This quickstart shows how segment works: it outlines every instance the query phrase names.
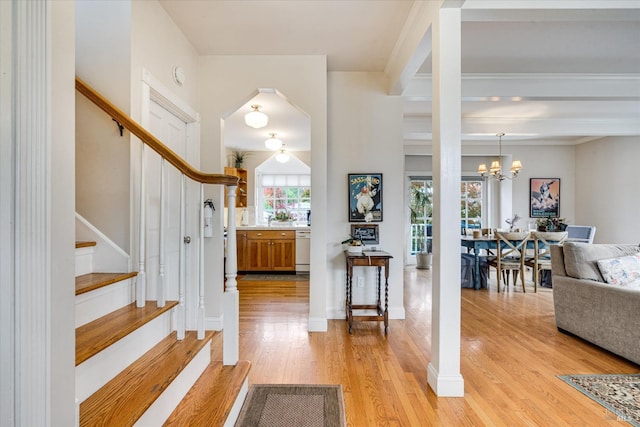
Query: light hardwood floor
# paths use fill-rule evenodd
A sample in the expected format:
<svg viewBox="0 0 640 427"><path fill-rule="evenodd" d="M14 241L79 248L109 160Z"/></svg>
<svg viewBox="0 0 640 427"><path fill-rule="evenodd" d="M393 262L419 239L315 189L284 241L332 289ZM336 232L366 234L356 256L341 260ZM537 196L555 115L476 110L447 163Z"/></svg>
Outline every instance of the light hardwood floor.
<svg viewBox="0 0 640 427"><path fill-rule="evenodd" d="M356 323L350 336L345 320L330 320L327 333L311 333L307 332L308 304L308 282L274 282L240 281L240 358L252 361L249 383L342 384L348 425L365 427L382 426L600 426L628 425L556 377L563 374L638 373L640 367L576 338L557 332L554 321L552 290L545 288L523 294L521 288L498 294L493 283L490 290L462 289L461 372L465 382L465 398L437 398L427 383L427 368L430 357L431 293L431 271L408 267L404 273L406 320L390 320L389 334L385 336L382 325L377 322ZM214 361L222 358L220 341L222 334L215 334L213 352Z"/></svg>

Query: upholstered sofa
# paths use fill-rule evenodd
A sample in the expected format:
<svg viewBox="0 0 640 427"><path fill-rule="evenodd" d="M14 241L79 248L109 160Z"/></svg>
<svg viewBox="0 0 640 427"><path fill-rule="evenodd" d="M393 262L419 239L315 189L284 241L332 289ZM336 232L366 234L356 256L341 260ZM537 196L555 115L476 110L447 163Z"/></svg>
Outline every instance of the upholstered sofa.
<svg viewBox="0 0 640 427"><path fill-rule="evenodd" d="M573 334L640 365L640 287L637 279L639 272L635 271L640 250L639 245L570 243L566 243L562 246L553 246L551 254L552 258L553 292L556 324L559 330ZM635 267L630 268L631 275L624 273L630 282L621 284L609 274L612 259L636 262Z"/></svg>

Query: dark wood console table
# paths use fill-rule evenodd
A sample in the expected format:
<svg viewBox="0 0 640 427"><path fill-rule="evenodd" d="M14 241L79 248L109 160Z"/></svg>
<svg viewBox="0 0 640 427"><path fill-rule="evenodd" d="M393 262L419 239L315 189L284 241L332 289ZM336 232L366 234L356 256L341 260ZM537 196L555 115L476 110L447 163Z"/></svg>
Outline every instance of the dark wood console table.
<svg viewBox="0 0 640 427"><path fill-rule="evenodd" d="M351 333L354 320L369 321L384 321L386 335L388 328L388 289L389 261L392 257L389 253L382 251L365 251L361 254L355 254L345 251L346 263L346 317L349 327L349 333ZM377 304L353 304L352 297L352 285L353 267L377 267ZM381 295L381 270L384 267L385 274L384 289L384 309L382 308ZM358 310L376 310L376 315L353 315L353 309Z"/></svg>

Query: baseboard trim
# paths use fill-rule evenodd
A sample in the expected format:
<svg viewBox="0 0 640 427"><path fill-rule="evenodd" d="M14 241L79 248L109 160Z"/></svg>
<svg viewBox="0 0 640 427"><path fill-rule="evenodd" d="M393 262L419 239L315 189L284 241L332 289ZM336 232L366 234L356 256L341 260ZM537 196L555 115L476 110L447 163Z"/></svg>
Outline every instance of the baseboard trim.
<svg viewBox="0 0 640 427"><path fill-rule="evenodd" d="M327 332L328 328L328 323L327 318L317 318L309 317L308 324L308 331L311 332Z"/></svg>
<svg viewBox="0 0 640 427"><path fill-rule="evenodd" d="M462 375L459 374L455 375L440 375L434 366L429 362L428 369L428 383L434 392L439 397L464 397L464 381Z"/></svg>

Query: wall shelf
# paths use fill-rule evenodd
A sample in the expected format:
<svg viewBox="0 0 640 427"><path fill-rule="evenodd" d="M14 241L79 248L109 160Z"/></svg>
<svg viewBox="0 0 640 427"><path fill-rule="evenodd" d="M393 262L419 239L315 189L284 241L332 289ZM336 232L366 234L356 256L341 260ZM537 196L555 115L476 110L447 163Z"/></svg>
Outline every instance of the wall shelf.
<svg viewBox="0 0 640 427"><path fill-rule="evenodd" d="M224 175L230 175L239 177L239 181L238 186L236 190L236 207L247 207L247 170L242 168L224 167ZM225 186L225 207L228 207L227 196L227 191Z"/></svg>

